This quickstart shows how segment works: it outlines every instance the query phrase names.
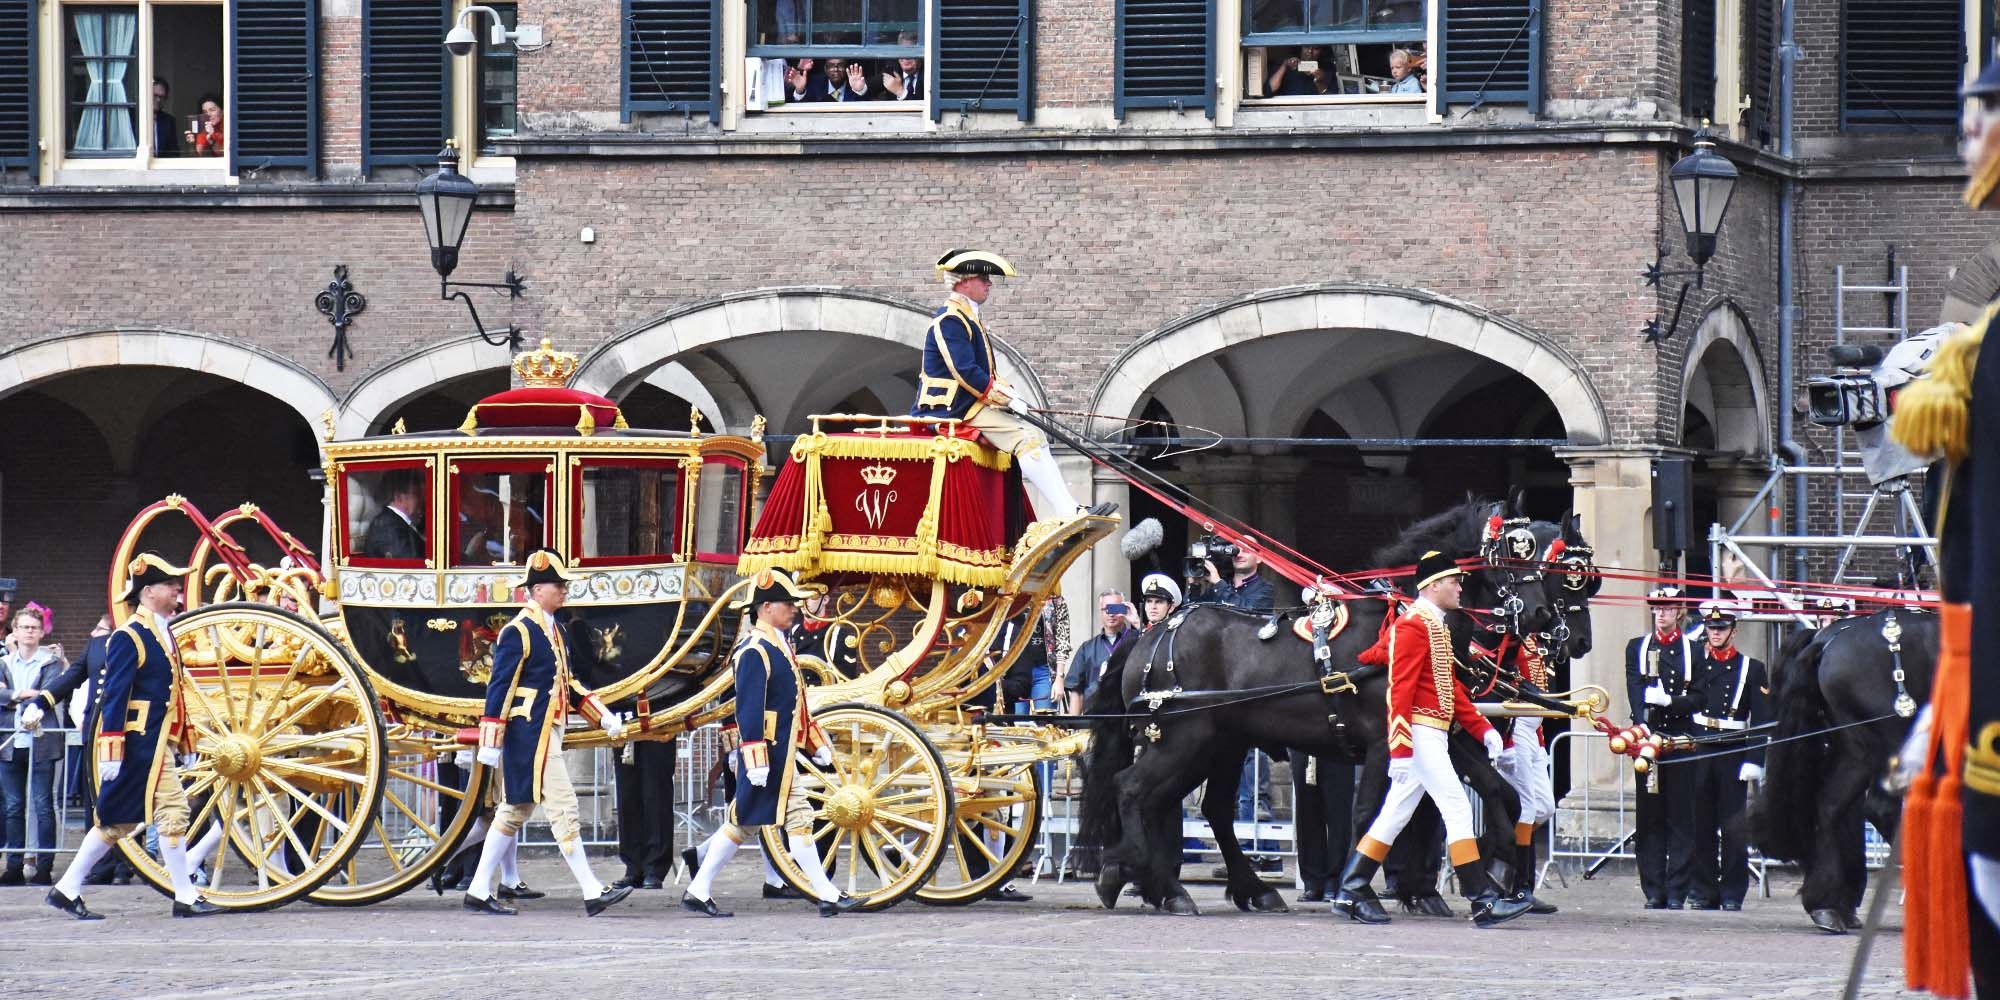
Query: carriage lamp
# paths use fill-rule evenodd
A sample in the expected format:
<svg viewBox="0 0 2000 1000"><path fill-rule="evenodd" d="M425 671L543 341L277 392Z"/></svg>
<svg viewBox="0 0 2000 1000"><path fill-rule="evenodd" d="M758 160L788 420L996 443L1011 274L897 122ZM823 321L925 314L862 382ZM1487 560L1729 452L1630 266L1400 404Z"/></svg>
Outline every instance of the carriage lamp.
<svg viewBox="0 0 2000 1000"><path fill-rule="evenodd" d="M521 349L522 330L513 325L489 333L481 321L466 288L492 288L506 291L510 300L519 298L524 288L523 280L510 268L501 282L455 282L450 279L458 264L460 253L479 190L477 184L458 172L459 157L455 148L448 144L439 154L439 169L416 184L417 200L430 249L432 263L441 280L441 300L457 299L465 303L482 341L495 346L506 346L515 352Z"/></svg>
<svg viewBox="0 0 2000 1000"><path fill-rule="evenodd" d="M1683 282L1671 321L1663 331L1656 316L1643 327L1646 343L1660 342L1675 335L1689 289L1705 287L1705 265L1714 255L1719 234L1738 178L1738 171L1730 160L1716 152L1716 144L1704 120L1703 127L1696 133L1693 152L1674 163L1667 175L1686 238L1687 253L1694 264L1693 270L1663 270L1660 256L1641 274L1647 287L1657 287L1666 278L1692 278L1693 282Z"/></svg>

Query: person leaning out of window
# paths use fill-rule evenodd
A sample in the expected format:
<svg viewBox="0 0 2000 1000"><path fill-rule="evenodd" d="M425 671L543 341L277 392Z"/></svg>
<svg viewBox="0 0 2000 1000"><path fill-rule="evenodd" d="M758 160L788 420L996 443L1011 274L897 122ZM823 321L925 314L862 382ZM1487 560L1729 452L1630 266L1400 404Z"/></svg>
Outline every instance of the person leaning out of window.
<svg viewBox="0 0 2000 1000"><path fill-rule="evenodd" d="M191 128L184 133L185 140L195 156L222 156L225 150L225 125L219 101L212 96L205 96L200 105L200 113L191 124Z"/></svg>
<svg viewBox="0 0 2000 1000"><path fill-rule="evenodd" d="M1267 81L1267 92L1272 97L1313 96L1328 92L1331 77L1323 61L1324 51L1320 45L1300 46L1298 54L1285 59L1271 72Z"/></svg>

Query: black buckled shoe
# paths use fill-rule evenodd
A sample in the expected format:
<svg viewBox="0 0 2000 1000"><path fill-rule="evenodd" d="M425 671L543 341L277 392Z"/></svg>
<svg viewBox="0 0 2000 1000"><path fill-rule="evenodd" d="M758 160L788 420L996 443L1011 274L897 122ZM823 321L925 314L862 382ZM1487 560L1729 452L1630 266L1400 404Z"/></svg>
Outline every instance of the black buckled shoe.
<svg viewBox="0 0 2000 1000"><path fill-rule="evenodd" d="M681 902L682 907L688 911L714 918L725 918L733 916L732 912L721 910L713 900L702 900L684 892Z"/></svg>
<svg viewBox="0 0 2000 1000"><path fill-rule="evenodd" d="M1102 502L1084 509L1083 513L1093 516L1112 516L1118 509L1118 504L1114 502Z"/></svg>
<svg viewBox="0 0 2000 1000"><path fill-rule="evenodd" d="M1332 903L1333 911L1344 914L1354 921L1371 924L1386 924L1391 920L1371 886L1373 876L1380 866L1378 862L1357 850L1350 855L1341 873L1338 892Z"/></svg>
<svg viewBox="0 0 2000 1000"><path fill-rule="evenodd" d="M854 911L862 905L860 900L843 892L835 902L817 901L817 907L821 918L827 918Z"/></svg>
<svg viewBox="0 0 2000 1000"><path fill-rule="evenodd" d="M1018 890L1011 880L986 898L998 902L1009 902L1022 903L1032 901L1033 896Z"/></svg>
<svg viewBox="0 0 2000 1000"><path fill-rule="evenodd" d="M498 898L511 901L520 900L531 900L545 898L547 893L532 889L524 882L512 886L503 884L498 886L496 894Z"/></svg>
<svg viewBox="0 0 2000 1000"><path fill-rule="evenodd" d="M103 915L89 910L81 897L69 897L58 888L51 888L45 897L47 904L80 920L88 921L105 919Z"/></svg>
<svg viewBox="0 0 2000 1000"><path fill-rule="evenodd" d="M500 916L513 916L518 914L518 910L501 902L498 898L490 898L483 900L478 899L468 893L462 899L462 908L467 911L480 914Z"/></svg>
<svg viewBox="0 0 2000 1000"><path fill-rule="evenodd" d="M597 897L585 900L586 915L590 917L596 917L612 906L626 899L634 891L630 886L625 887L607 888Z"/></svg>
<svg viewBox="0 0 2000 1000"><path fill-rule="evenodd" d="M798 900L807 898L788 885L782 886L773 886L767 882L762 885L762 898L769 900Z"/></svg>
<svg viewBox="0 0 2000 1000"><path fill-rule="evenodd" d="M208 916L226 912L224 908L198 896L197 900L191 904L185 904L175 901L172 906L172 917L177 918L191 918Z"/></svg>

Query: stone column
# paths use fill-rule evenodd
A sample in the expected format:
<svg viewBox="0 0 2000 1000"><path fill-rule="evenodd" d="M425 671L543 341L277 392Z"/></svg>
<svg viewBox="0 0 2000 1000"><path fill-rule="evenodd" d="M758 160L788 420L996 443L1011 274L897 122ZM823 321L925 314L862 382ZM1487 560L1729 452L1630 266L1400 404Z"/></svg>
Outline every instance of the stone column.
<svg viewBox="0 0 2000 1000"><path fill-rule="evenodd" d="M1087 497L1089 503L1115 502L1119 505L1117 516L1122 520L1119 530L1095 546L1087 558L1078 559L1064 575L1062 592L1069 606L1072 638L1088 636L1097 629L1095 609L1097 592L1107 586L1125 587L1128 568L1117 546L1131 522L1131 488L1123 478L1098 466L1082 455L1064 452L1058 458L1067 481L1079 497Z"/></svg>

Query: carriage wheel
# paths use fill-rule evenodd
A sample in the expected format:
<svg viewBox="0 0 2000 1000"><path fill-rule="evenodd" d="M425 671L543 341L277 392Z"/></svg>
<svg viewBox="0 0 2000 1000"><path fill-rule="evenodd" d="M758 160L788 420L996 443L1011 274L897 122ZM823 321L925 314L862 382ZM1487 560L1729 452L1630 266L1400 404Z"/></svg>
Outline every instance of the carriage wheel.
<svg viewBox="0 0 2000 1000"><path fill-rule="evenodd" d="M193 765L182 770L191 806L190 846L219 824L224 838L207 860L208 884L201 891L209 901L228 910L251 911L277 907L309 893L339 872L366 839L370 824L352 819L376 815L385 782L386 738L371 685L332 634L299 615L264 604L228 603L202 607L173 621L171 631L187 670L181 693L195 740ZM135 869L158 890L171 893L167 873L136 837L120 845Z"/></svg>
<svg viewBox="0 0 2000 1000"><path fill-rule="evenodd" d="M388 900L423 883L463 847L466 833L486 810L485 784L492 771L475 763L467 771L462 789L441 770L456 754L447 750L441 758L437 747L450 744L449 735L417 726L392 725L388 734L387 775L380 802L361 847L334 876L307 897L311 903L333 906L361 906Z"/></svg>
<svg viewBox="0 0 2000 1000"><path fill-rule="evenodd" d="M833 766L823 769L800 755L793 779L817 813L814 835L823 864L837 872L834 882L844 892L862 901L862 910L886 909L918 891L931 877L944 857L954 800L944 761L932 742L909 720L891 710L848 703L814 714L833 745ZM810 886L790 856L780 824L762 827L763 848L783 879L810 899Z"/></svg>
<svg viewBox="0 0 2000 1000"><path fill-rule="evenodd" d="M1008 881L1037 840L1042 819L1043 761L1023 761L980 766L970 774L963 765L954 767L955 807L948 853L929 883L917 892L919 902L943 906L966 905L984 898Z"/></svg>

